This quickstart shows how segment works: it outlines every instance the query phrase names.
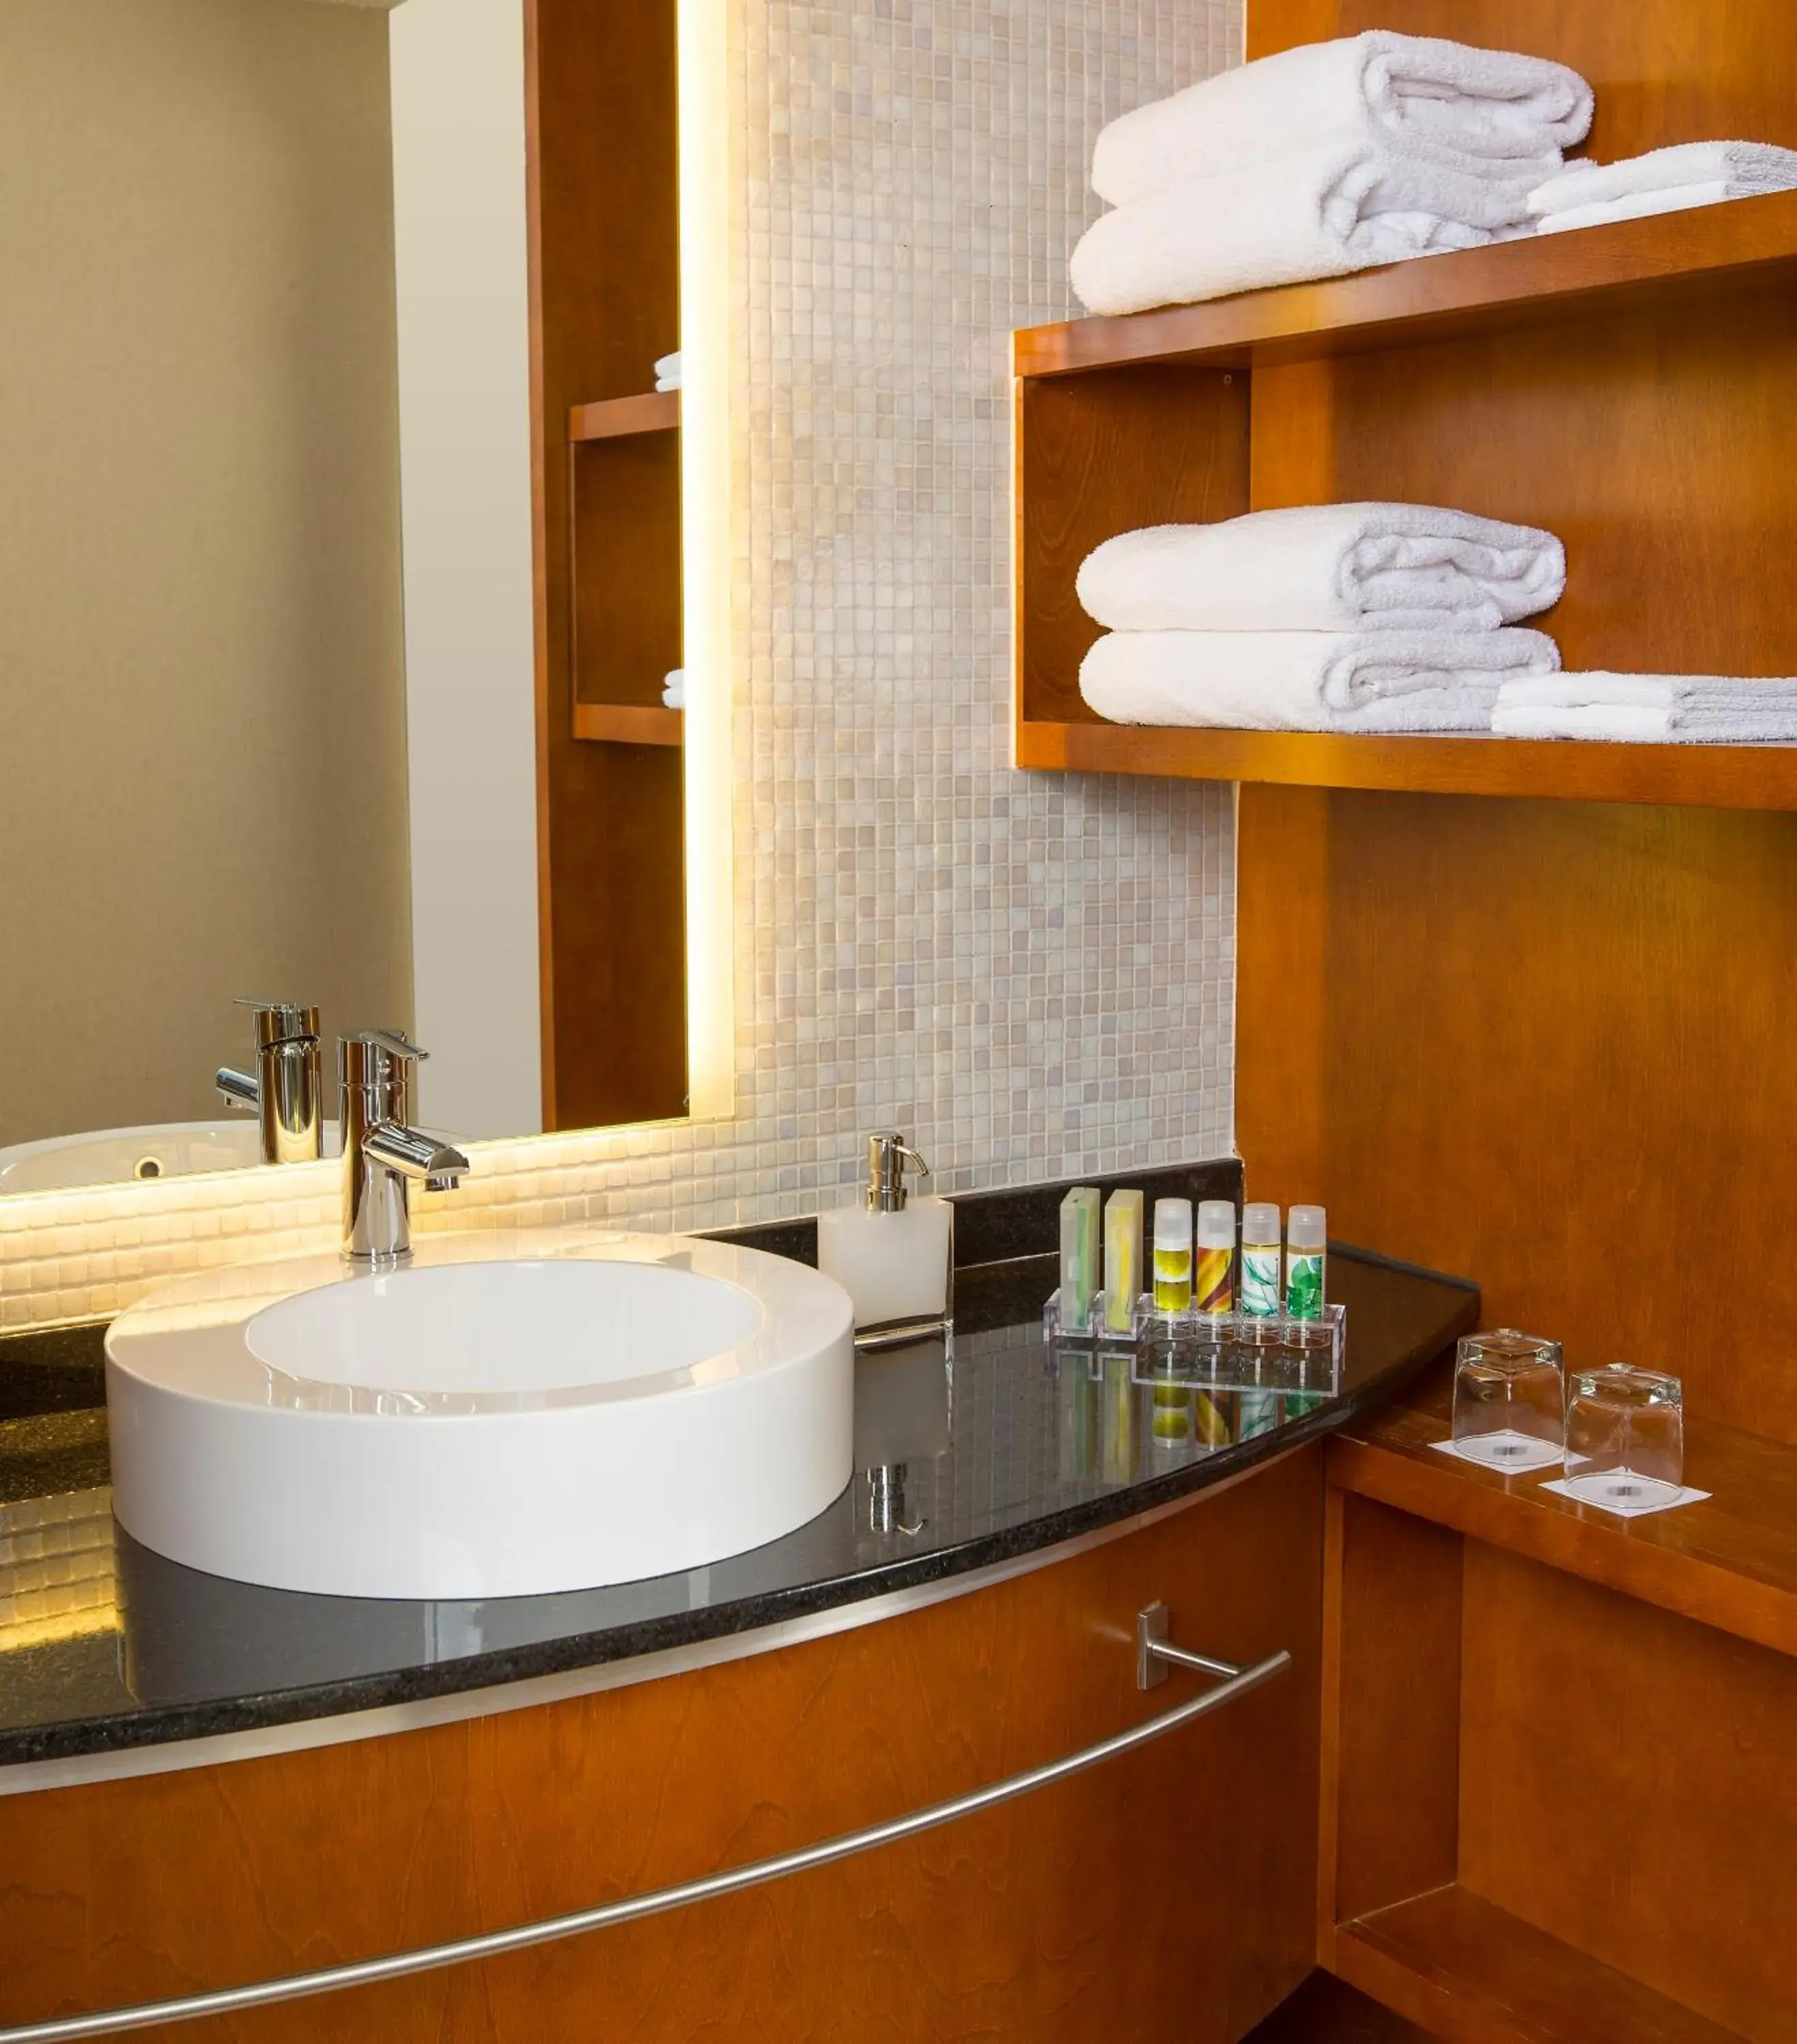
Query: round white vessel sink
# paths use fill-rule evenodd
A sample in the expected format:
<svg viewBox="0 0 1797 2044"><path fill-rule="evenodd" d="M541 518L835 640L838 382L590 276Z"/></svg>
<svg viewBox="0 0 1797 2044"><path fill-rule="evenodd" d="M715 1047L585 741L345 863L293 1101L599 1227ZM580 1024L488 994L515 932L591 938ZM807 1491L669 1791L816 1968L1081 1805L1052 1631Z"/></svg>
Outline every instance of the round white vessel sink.
<svg viewBox="0 0 1797 2044"><path fill-rule="evenodd" d="M171 1285L114 1321L106 1340L114 1510L128 1533L160 1554L206 1572L282 1589L351 1596L463 1600L595 1587L698 1566L765 1543L814 1517L843 1489L852 1467L853 1312L846 1292L811 1269L754 1251L682 1238L547 1231L517 1237L432 1238L402 1272L351 1277L333 1256L244 1266Z"/></svg>

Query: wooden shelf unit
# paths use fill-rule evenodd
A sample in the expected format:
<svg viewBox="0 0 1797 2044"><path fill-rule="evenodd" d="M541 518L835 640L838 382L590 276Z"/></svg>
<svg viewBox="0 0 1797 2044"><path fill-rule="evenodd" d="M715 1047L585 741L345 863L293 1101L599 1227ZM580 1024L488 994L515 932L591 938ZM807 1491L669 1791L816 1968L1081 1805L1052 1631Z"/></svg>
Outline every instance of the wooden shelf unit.
<svg viewBox="0 0 1797 2044"><path fill-rule="evenodd" d="M678 747L683 743L683 712L662 705L613 705L577 701L573 707L573 736L581 741Z"/></svg>
<svg viewBox="0 0 1797 2044"><path fill-rule="evenodd" d="M568 416L568 440L571 444L678 430L681 418L680 393L676 390L635 394L623 397L571 405Z"/></svg>
<svg viewBox="0 0 1797 2044"><path fill-rule="evenodd" d="M1330 1477L1337 1487L1787 1655L1797 1656L1797 1447L1697 1417L1688 1423L1686 1481L1712 1495L1704 1504L1625 1521L1546 1492L1541 1481L1558 1472L1506 1478L1442 1454L1432 1445L1451 1436L1448 1388L1444 1383L1422 1400L1390 1408L1331 1443Z"/></svg>
<svg viewBox="0 0 1797 2044"><path fill-rule="evenodd" d="M1398 1444L1330 1443L1326 1543L1322 1853L1319 1871L1319 1957L1339 1977L1439 2037L1488 2044L1708 2044L1788 2034L1797 2008L1797 1976L1782 1931L1797 1805L1784 1757L1797 1704L1785 1554L1792 1534L1779 1515L1797 1448L1699 1436L1691 1476L1737 1484L1731 1510L1701 1505L1634 1523L1609 1520L1434 1454L1434 1412L1407 1407L1367 1431Z"/></svg>
<svg viewBox="0 0 1797 2044"><path fill-rule="evenodd" d="M1078 696L1078 663L1100 630L1078 607L1073 579L1087 551L1115 532L1162 521L1208 521L1281 504L1383 495L1460 504L1560 530L1573 554L1569 597L1536 622L1560 639L1567 667L1646 671L1797 672L1797 628L1768 644L1764 593L1744 586L1741 628L1727 624L1728 582L1753 575L1744 559L1706 559L1691 576L1710 613L1698 629L1662 601L1633 605L1645 575L1658 576L1638 490L1604 491L1574 473L1506 475L1504 491L1457 495L1438 425L1382 462L1377 444L1343 449L1346 420L1316 372L1334 363L1365 394L1346 409L1403 415L1411 364L1421 403L1439 409L1453 380L1526 355L1525 379L1539 393L1562 347L1575 361L1572 386L1600 378L1606 338L1627 321L1654 359L1683 353L1669 432L1713 434L1711 501L1722 519L1736 477L1759 499L1787 493L1742 441L1726 372L1703 390L1701 367L1718 325L1751 335L1787 326L1797 292L1797 192L1421 259L1342 279L1123 317L1089 319L1018 332L1013 338L1017 473L1016 764L1028 768L1347 788L1783 810L1797 808L1797 747L1661 746L1173 729L1104 724Z"/></svg>
<svg viewBox="0 0 1797 2044"><path fill-rule="evenodd" d="M661 704L663 674L681 663L679 394L644 391L653 361L674 345L679 323L676 0L525 0L528 176L531 250L533 516L536 563L539 867L544 1128L555 1130L678 1116L686 1110L682 753L679 717Z"/></svg>

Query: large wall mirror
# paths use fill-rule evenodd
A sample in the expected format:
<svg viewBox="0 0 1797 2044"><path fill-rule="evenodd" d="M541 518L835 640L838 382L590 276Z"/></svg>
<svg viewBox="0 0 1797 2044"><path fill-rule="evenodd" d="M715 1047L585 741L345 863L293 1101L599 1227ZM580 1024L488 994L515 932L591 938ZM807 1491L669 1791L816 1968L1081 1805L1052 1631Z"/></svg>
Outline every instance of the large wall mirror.
<svg viewBox="0 0 1797 2044"><path fill-rule="evenodd" d="M693 98L722 57L680 29L708 0L11 0L0 15L0 432L5 599L0 605L0 1195L255 1163L271 1117L227 1105L221 1067L264 1082L317 1020L324 1124L332 1122L338 1035L386 1028L424 1046L415 1118L462 1139L671 1117L701 1104L688 1024L689 927L728 953L728 907L685 898L689 872L718 884L718 836L688 850L689 774L728 780L723 589L694 590L692 563L728 559L724 488L682 519L698 463L693 414L713 407L709 446L720 447L724 337L681 363L682 306L720 267L682 197L682 157L714 173L718 109L695 131ZM699 1036L719 1029L716 971Z"/></svg>

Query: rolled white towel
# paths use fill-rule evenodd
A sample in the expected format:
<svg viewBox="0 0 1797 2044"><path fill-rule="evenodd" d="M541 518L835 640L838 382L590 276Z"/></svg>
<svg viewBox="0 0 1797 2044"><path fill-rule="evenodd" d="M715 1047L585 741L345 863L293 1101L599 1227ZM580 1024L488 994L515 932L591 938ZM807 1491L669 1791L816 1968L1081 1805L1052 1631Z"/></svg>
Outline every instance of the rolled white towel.
<svg viewBox="0 0 1797 2044"><path fill-rule="evenodd" d="M662 698L663 705L670 709L683 710L685 705L685 671L683 667L668 671L664 677Z"/></svg>
<svg viewBox="0 0 1797 2044"><path fill-rule="evenodd" d="M1354 36L1298 47L1225 71L1112 121L1100 133L1094 150L1091 182L1100 197L1120 206L1169 188L1327 140L1396 145L1461 168L1553 167L1560 152L1584 139L1592 121L1592 89L1575 71L1546 60L1376 29Z"/></svg>
<svg viewBox="0 0 1797 2044"><path fill-rule="evenodd" d="M1104 636L1088 651L1081 668L1081 696L1101 716L1122 723L1296 730L1484 728L1503 681L1556 668L1559 655L1553 640L1531 629L1505 628L1486 632L1127 632Z"/></svg>
<svg viewBox="0 0 1797 2044"><path fill-rule="evenodd" d="M1547 609L1563 593L1565 575L1564 547L1552 533L1438 507L1405 503L1357 503L1262 511L1210 524L1169 524L1123 533L1103 543L1082 563L1076 585L1080 603L1096 621L1113 630L1488 630Z"/></svg>
<svg viewBox="0 0 1797 2044"><path fill-rule="evenodd" d="M681 351L677 350L656 359L654 367L655 390L659 392L678 390L682 386L682 367Z"/></svg>
<svg viewBox="0 0 1797 2044"><path fill-rule="evenodd" d="M1502 735L1517 737L1588 739L1618 742L1774 743L1797 741L1797 679L1639 674L1589 671L1516 680L1503 687L1494 709L1493 728Z"/></svg>
<svg viewBox="0 0 1797 2044"><path fill-rule="evenodd" d="M1115 314L1204 300L1246 290L1319 279L1440 251L1475 247L1528 231L1527 181L1473 177L1365 144L1334 143L1169 189L1104 214L1082 236L1070 259L1070 282L1082 302L1094 313Z"/></svg>

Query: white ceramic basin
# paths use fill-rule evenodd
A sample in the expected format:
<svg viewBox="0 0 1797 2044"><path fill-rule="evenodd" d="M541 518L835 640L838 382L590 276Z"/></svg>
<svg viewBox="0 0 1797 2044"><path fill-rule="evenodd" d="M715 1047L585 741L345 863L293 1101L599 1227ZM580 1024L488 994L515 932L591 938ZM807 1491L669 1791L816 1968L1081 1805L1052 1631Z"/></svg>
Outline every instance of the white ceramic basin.
<svg viewBox="0 0 1797 2044"><path fill-rule="evenodd" d="M167 1123L69 1135L0 1148L0 1194L46 1191L136 1179L152 1179L244 1168L259 1162L259 1132L255 1119L245 1117L215 1122ZM337 1154L336 1125L331 1122L324 1131L325 1155Z"/></svg>
<svg viewBox="0 0 1797 2044"><path fill-rule="evenodd" d="M106 1340L114 1510L127 1531L155 1550L206 1572L275 1587L349 1596L461 1600L576 1589L697 1567L764 1543L812 1518L841 1492L852 1472L853 1308L842 1288L807 1267L747 1250L681 1238L547 1231L515 1238L435 1237L397 1274L351 1277L330 1256L242 1267L172 1285L115 1320Z"/></svg>

